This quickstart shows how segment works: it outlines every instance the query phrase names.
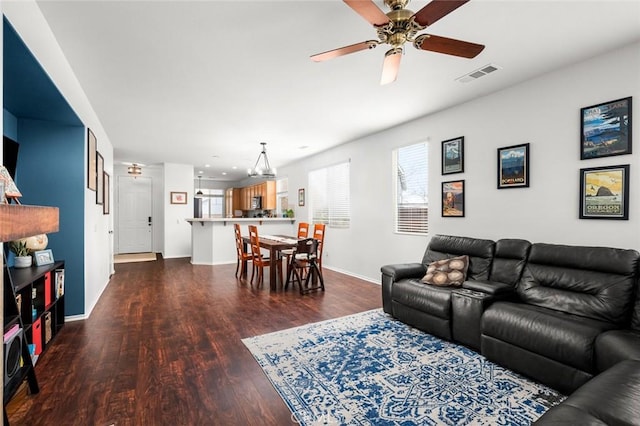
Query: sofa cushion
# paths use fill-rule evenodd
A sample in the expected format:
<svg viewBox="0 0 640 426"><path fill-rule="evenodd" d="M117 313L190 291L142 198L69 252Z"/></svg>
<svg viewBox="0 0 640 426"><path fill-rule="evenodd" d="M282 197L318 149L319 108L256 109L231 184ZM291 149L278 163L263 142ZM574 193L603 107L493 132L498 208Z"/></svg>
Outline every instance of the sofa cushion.
<svg viewBox="0 0 640 426"><path fill-rule="evenodd" d="M623 330L611 330L600 334L596 340L596 359L598 371L603 371L622 361L627 359L640 360L640 332L632 330L627 329Z"/></svg>
<svg viewBox="0 0 640 426"><path fill-rule="evenodd" d="M451 305L451 291L456 287L439 287L426 284L416 279L407 279L395 283L392 288L392 292L391 296L393 301L440 318L446 319L450 319Z"/></svg>
<svg viewBox="0 0 640 426"><path fill-rule="evenodd" d="M628 324L630 319L639 257L638 251L600 247L570 246L536 243L532 247L520 281L517 286L517 292L522 301L529 304L570 313L597 320L610 322L619 325Z"/></svg>
<svg viewBox="0 0 640 426"><path fill-rule="evenodd" d="M504 302L495 302L483 314L481 326L482 334L511 344L588 373L596 372L594 354L596 337L602 332L612 328L611 324L572 315L553 310L520 303Z"/></svg>
<svg viewBox="0 0 640 426"><path fill-rule="evenodd" d="M515 286L518 282L520 278L530 250L531 244L529 241L520 239L499 239L495 245L495 253L490 272L490 280L494 282L499 282Z"/></svg>
<svg viewBox="0 0 640 426"><path fill-rule="evenodd" d="M465 281L467 272L469 259L465 254L464 256L460 256L441 260L430 263L427 268L426 275L422 278L422 282L429 284L440 286L461 286L464 281Z"/></svg>
<svg viewBox="0 0 640 426"><path fill-rule="evenodd" d="M533 424L538 426L547 425L635 425L640 424L640 369L640 362L628 360L620 363L595 377L577 390L559 405L550 409Z"/></svg>
<svg viewBox="0 0 640 426"><path fill-rule="evenodd" d="M422 264L426 267L432 262L444 259L465 255L469 255L469 263L467 279L484 280L488 279L494 251L495 243L491 240L480 239L468 237L441 235L434 235L431 239L422 259Z"/></svg>

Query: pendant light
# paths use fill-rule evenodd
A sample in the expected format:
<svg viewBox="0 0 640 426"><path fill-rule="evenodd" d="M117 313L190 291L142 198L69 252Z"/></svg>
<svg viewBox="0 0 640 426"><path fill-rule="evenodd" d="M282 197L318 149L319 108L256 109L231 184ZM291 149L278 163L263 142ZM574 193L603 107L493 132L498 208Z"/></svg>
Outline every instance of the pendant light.
<svg viewBox="0 0 640 426"><path fill-rule="evenodd" d="M199 181L198 186L198 191L196 193L196 198L200 198L204 195L201 189L201 175L199 175L198 178Z"/></svg>
<svg viewBox="0 0 640 426"><path fill-rule="evenodd" d="M266 150L266 142L261 142L262 150L258 157L257 161L252 169L248 169L248 176L254 178L258 177L271 178L276 178L276 169L271 167L268 160ZM260 163L262 158L262 165Z"/></svg>

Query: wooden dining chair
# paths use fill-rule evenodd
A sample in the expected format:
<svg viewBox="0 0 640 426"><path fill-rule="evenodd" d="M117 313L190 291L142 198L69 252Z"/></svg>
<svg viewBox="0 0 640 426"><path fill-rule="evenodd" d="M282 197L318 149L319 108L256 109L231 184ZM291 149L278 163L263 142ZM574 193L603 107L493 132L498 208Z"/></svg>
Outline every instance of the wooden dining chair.
<svg viewBox="0 0 640 426"><path fill-rule="evenodd" d="M264 280L264 268L270 266L270 258L263 255L261 251L257 225L249 225L249 234L252 258L254 267L252 271L250 282L253 283L254 273L256 271L258 272L257 277L257 284L263 284ZM280 261L276 263L278 270L279 276L282 277L282 266Z"/></svg>
<svg viewBox="0 0 640 426"><path fill-rule="evenodd" d="M312 237L318 241L317 260L318 266L321 273L322 271L322 256L324 244L326 225L317 223L314 226L313 233Z"/></svg>
<svg viewBox="0 0 640 426"><path fill-rule="evenodd" d="M309 224L305 222L299 222L297 236L298 240L307 238L309 230ZM281 250L281 255L284 261L284 264L287 265L287 277L289 274L289 266L294 249L289 249Z"/></svg>
<svg viewBox="0 0 640 426"><path fill-rule="evenodd" d="M253 260L253 254L245 251L244 245L241 233L241 229L239 223L234 224L235 239L237 254L237 264L235 276L238 277L240 271L240 275L246 275L246 268L247 262ZM252 261L252 275L254 266Z"/></svg>
<svg viewBox="0 0 640 426"><path fill-rule="evenodd" d="M285 291L290 283L294 286L297 281L301 295L315 290L320 290L325 291L324 281L321 270L318 267L318 241L313 238L300 239L297 245L293 250L288 270L287 280L285 284Z"/></svg>

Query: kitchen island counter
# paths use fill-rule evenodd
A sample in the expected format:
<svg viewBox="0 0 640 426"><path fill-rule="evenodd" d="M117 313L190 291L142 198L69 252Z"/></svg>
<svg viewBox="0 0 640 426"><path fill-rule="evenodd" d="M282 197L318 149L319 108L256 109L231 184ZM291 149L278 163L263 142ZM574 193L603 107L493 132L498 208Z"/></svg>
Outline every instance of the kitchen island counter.
<svg viewBox="0 0 640 426"><path fill-rule="evenodd" d="M258 231L260 235L294 235L298 232L295 224L296 218L257 218L189 218L185 220L192 226L192 244L191 263L195 265L212 265L236 263L236 255L234 227L229 225L236 223L241 224L241 232L243 236L248 235L248 225L255 224L259 226Z"/></svg>

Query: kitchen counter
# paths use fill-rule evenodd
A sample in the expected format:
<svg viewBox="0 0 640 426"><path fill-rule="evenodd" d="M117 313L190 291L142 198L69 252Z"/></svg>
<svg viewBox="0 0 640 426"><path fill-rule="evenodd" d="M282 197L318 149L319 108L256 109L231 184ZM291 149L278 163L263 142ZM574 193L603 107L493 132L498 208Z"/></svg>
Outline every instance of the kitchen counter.
<svg viewBox="0 0 640 426"><path fill-rule="evenodd" d="M269 217L239 218L230 218L189 218L185 220L192 225L195 223L200 223L203 227L205 222L222 222L225 226L229 222L234 223L257 222L261 224L264 222L289 222L292 224L295 222L296 218Z"/></svg>
<svg viewBox="0 0 640 426"><path fill-rule="evenodd" d="M236 263L236 255L234 227L225 225L237 223L241 224L241 232L243 236L248 236L248 224L257 224L259 235L297 235L296 218L258 218L190 218L184 219L192 225L192 246L191 263L195 265L212 265Z"/></svg>

